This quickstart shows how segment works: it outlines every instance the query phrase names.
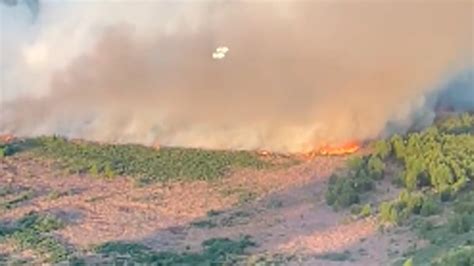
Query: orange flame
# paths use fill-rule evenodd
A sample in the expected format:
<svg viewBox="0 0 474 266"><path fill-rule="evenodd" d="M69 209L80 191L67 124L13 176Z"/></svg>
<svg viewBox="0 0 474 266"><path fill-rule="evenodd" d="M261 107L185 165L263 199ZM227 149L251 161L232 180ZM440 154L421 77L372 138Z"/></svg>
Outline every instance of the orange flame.
<svg viewBox="0 0 474 266"><path fill-rule="evenodd" d="M0 135L0 143L9 143L15 140L15 137L13 135L9 134L3 134L5 135Z"/></svg>
<svg viewBox="0 0 474 266"><path fill-rule="evenodd" d="M320 148L319 147L318 153L322 155L339 155L350 154L355 152L359 150L360 146L358 142L352 141L353 142L349 142L342 145L334 146L329 145L325 145Z"/></svg>
<svg viewBox="0 0 474 266"><path fill-rule="evenodd" d="M355 141L352 141L344 143L341 145L331 145L327 144L321 145L316 148L307 154L306 157L309 159L311 159L318 155L337 155L335 156L342 155L351 154L359 150L360 146L359 142Z"/></svg>
<svg viewBox="0 0 474 266"><path fill-rule="evenodd" d="M153 143L152 147L153 149L158 150L161 148L160 142L157 140Z"/></svg>

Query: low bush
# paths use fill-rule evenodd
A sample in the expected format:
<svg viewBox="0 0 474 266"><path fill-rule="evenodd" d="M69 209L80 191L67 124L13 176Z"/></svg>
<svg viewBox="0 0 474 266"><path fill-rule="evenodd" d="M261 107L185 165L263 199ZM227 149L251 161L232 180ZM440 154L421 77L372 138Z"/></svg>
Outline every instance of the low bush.
<svg viewBox="0 0 474 266"><path fill-rule="evenodd" d="M382 222L401 224L406 220L413 214L419 214L423 216L427 216L438 213L440 211L440 207L436 203L430 196L426 196L420 192L410 192L405 190L400 193L398 198L392 201L388 202L384 202L380 205L379 210L379 215Z"/></svg>
<svg viewBox="0 0 474 266"><path fill-rule="evenodd" d="M474 214L474 191L472 191L464 194L457 198L454 204L454 210L456 213L467 214Z"/></svg>
<svg viewBox="0 0 474 266"><path fill-rule="evenodd" d="M419 235L423 237L427 237L430 232L435 228L432 222L430 221L421 220L414 224L418 234Z"/></svg>
<svg viewBox="0 0 474 266"><path fill-rule="evenodd" d="M329 187L326 193L326 200L327 204L331 205L336 208L342 207L343 208L351 206L353 204L359 203L360 199L356 184L352 179L345 178L336 176L331 176Z"/></svg>
<svg viewBox="0 0 474 266"><path fill-rule="evenodd" d="M181 180L212 180L222 177L230 170L237 168L253 168L260 169L275 166L272 162L261 159L255 152L245 151L226 151L163 147L159 150L139 145L117 145L70 141L59 137L41 137L28 141L34 147L32 151L39 157L46 157L56 160L71 172L76 173L84 173L109 178L118 175L132 176L143 184L158 181ZM285 163L295 163L289 159Z"/></svg>
<svg viewBox="0 0 474 266"><path fill-rule="evenodd" d="M460 234L469 232L472 226L472 219L469 215L465 214L457 214L448 218L448 225L450 232Z"/></svg>
<svg viewBox="0 0 474 266"><path fill-rule="evenodd" d="M380 218L382 222L397 224L399 224L409 216L409 215L406 211L405 205L398 201L395 201L391 202L384 202L380 204L379 209L379 218Z"/></svg>
<svg viewBox="0 0 474 266"><path fill-rule="evenodd" d="M362 157L355 156L349 159L347 163L347 170L340 174L336 174L330 177L329 182L328 189L326 192L326 200L327 204L332 206L336 209L341 208L345 208L360 202L361 195L366 192L371 191L375 188L375 181L381 179L384 174L385 165L379 158L374 156Z"/></svg>
<svg viewBox="0 0 474 266"><path fill-rule="evenodd" d="M183 253L167 252L156 252L143 245L134 243L116 242L111 242L101 245L96 248L96 252L109 256L112 256L116 254L121 255L121 262L126 265L130 264L161 265L235 265L246 253L246 249L250 247L255 246L254 242L250 240L250 236L243 236L237 240L233 240L226 238L212 238L201 243L203 249L202 253L181 252Z"/></svg>
<svg viewBox="0 0 474 266"><path fill-rule="evenodd" d="M366 204L362 206L360 205L356 205L351 208L351 213L356 216L360 218L364 218L369 216L371 215L373 211L371 206L370 204Z"/></svg>
<svg viewBox="0 0 474 266"><path fill-rule="evenodd" d="M333 252L325 253L321 255L318 255L317 258L325 260L334 261L338 261L338 262L350 260L351 258L351 253L348 251L346 251L341 253L337 252Z"/></svg>
<svg viewBox="0 0 474 266"><path fill-rule="evenodd" d="M8 156L13 155L14 151L14 150L12 146L7 144L2 144L4 145L0 145L0 158Z"/></svg>
<svg viewBox="0 0 474 266"><path fill-rule="evenodd" d="M451 188L452 187L447 186L445 187L439 191L439 196L441 201L443 202L447 202L453 199L453 192Z"/></svg>
<svg viewBox="0 0 474 266"><path fill-rule="evenodd" d="M474 265L474 246L460 246L462 247L457 247L450 250L444 254L443 254L438 258L435 259L432 263L433 266L446 266L450 265L457 266L469 266Z"/></svg>
<svg viewBox="0 0 474 266"><path fill-rule="evenodd" d="M438 202L437 202L431 197L426 197L423 202L422 205L420 212L420 215L425 216L430 216L436 214L438 214L441 210L441 208Z"/></svg>
<svg viewBox="0 0 474 266"><path fill-rule="evenodd" d="M47 262L55 263L63 261L67 259L69 255L69 251L57 240L50 235L49 233L63 227L64 225L62 221L50 215L43 215L35 212L32 212L16 221L13 227L7 228L0 228L0 232L3 231L3 238L12 241L19 250L32 250L43 258Z"/></svg>
<svg viewBox="0 0 474 266"><path fill-rule="evenodd" d="M5 209L12 209L24 202L31 199L33 196L33 192L28 190L23 190L25 191L19 191L14 195L9 195L11 196L7 198L9 199L0 199L0 210Z"/></svg>

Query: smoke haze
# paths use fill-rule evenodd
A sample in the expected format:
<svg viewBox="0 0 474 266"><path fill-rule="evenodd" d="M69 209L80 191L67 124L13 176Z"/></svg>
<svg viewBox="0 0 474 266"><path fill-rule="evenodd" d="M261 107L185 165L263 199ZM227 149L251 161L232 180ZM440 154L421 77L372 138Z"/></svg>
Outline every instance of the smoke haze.
<svg viewBox="0 0 474 266"><path fill-rule="evenodd" d="M474 107L474 86L472 81L474 21L472 1L292 1L104 1L93 2L41 1L41 11L33 24L26 8L1 6L2 23L0 132L24 136L55 134L101 141L151 144L157 141L164 145L213 148L260 149L290 152L305 151L322 144L374 138L433 121L436 102L470 109ZM212 54L218 46L228 46L230 50L222 60L213 60ZM460 73L463 81L454 90L448 81Z"/></svg>

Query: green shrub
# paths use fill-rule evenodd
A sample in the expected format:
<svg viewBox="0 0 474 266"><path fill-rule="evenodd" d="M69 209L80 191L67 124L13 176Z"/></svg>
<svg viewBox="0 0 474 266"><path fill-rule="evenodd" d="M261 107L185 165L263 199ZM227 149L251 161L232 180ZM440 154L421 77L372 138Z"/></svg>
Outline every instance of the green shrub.
<svg viewBox="0 0 474 266"><path fill-rule="evenodd" d="M421 210L424 200L424 196L420 193L411 193L405 190L400 193L399 198L390 202L384 202L380 205L379 209L380 213L380 219L384 222L390 223L401 224L410 217L411 214L419 214Z"/></svg>
<svg viewBox="0 0 474 266"><path fill-rule="evenodd" d="M14 208L23 202L29 200L33 197L33 193L31 191L27 190L26 191L22 191L17 193L16 195L12 197L7 200L0 200L0 209L10 209Z"/></svg>
<svg viewBox="0 0 474 266"><path fill-rule="evenodd" d="M384 140L380 140L374 143L374 155L375 155L382 159L382 160L387 158L391 154L392 150L392 146L390 142Z"/></svg>
<svg viewBox="0 0 474 266"><path fill-rule="evenodd" d="M193 253L185 252L181 253L167 252L156 252L146 246L137 243L115 242L111 242L101 245L96 248L96 252L106 255L118 254L127 256L122 258L122 263L134 265L134 264L155 265L235 265L242 257L246 252L247 248L255 246L254 242L250 240L250 236L242 236L237 240L233 240L226 238L212 238L201 243L203 250L201 253Z"/></svg>
<svg viewBox="0 0 474 266"><path fill-rule="evenodd" d="M375 184L373 179L364 171L362 171L357 174L357 175L353 180L356 190L360 193L367 192L372 190L375 188Z"/></svg>
<svg viewBox="0 0 474 266"><path fill-rule="evenodd" d="M107 179L111 179L115 176L117 175L110 164L106 164L105 168L104 169L104 175Z"/></svg>
<svg viewBox="0 0 474 266"><path fill-rule="evenodd" d="M384 166L382 161L378 158L372 156L370 157L364 157L354 156L347 161L348 169L343 174L330 176L328 188L326 195L326 202L330 205L336 208L344 208L360 202L360 198L363 193L371 191L375 188L375 180L379 179L383 176Z"/></svg>
<svg viewBox="0 0 474 266"><path fill-rule="evenodd" d="M140 145L116 145L85 142L74 142L58 137L42 137L29 140L36 156L50 158L56 160L64 167L74 173L88 173L95 176L110 178L117 175L124 175L151 182L175 180L214 180L222 177L230 170L238 168L252 168L259 169L295 163L294 160L289 159L283 162L275 163L261 159L257 153L249 151L225 151L164 147L158 150Z"/></svg>
<svg viewBox="0 0 474 266"><path fill-rule="evenodd" d="M191 222L191 225L196 227L199 228L213 228L219 226L216 223L210 220L201 220L197 221Z"/></svg>
<svg viewBox="0 0 474 266"><path fill-rule="evenodd" d="M377 156L370 156L370 157L367 163L367 167L369 172L369 174L372 178L377 180L382 179L384 174L385 168L385 163Z"/></svg>
<svg viewBox="0 0 474 266"><path fill-rule="evenodd" d="M348 207L353 204L360 202L358 190L356 190L356 186L353 180L348 178L333 176L331 179L328 189L326 193L326 202L330 205L334 206L335 208L342 207Z"/></svg>
<svg viewBox="0 0 474 266"><path fill-rule="evenodd" d="M99 176L100 172L100 171L96 163L93 163L90 167L88 171L89 174L93 176Z"/></svg>
<svg viewBox="0 0 474 266"><path fill-rule="evenodd" d="M449 133L453 134L472 133L474 132L474 115L468 113L464 113L460 115L446 117L445 119L438 121L437 122L437 126L442 132Z"/></svg>
<svg viewBox="0 0 474 266"><path fill-rule="evenodd" d="M420 220L416 225L416 229L418 230L418 234L424 237L426 237L430 231L432 231L434 228L434 226L432 222L423 220Z"/></svg>
<svg viewBox="0 0 474 266"><path fill-rule="evenodd" d="M403 212L404 208L400 202L396 201L392 202L383 202L379 207L380 216L379 216L382 222L397 224L400 224L404 219L406 215L406 212Z"/></svg>
<svg viewBox="0 0 474 266"><path fill-rule="evenodd" d="M359 156L351 156L347 161L347 165L350 170L358 171L363 168L363 167L365 163L363 158Z"/></svg>
<svg viewBox="0 0 474 266"><path fill-rule="evenodd" d="M406 207L408 213L419 214L423 204L423 194L419 193L411 193L405 190L401 192L399 196L399 200L402 205Z"/></svg>
<svg viewBox="0 0 474 266"><path fill-rule="evenodd" d="M405 175L403 171L401 171L394 174L392 180L391 179L391 184L399 188L403 188L404 186L404 180L403 178Z"/></svg>
<svg viewBox="0 0 474 266"><path fill-rule="evenodd" d="M425 217L439 213L441 209L437 202L430 197L425 197L427 198L424 198L420 212L420 215L425 216Z"/></svg>
<svg viewBox="0 0 474 266"><path fill-rule="evenodd" d="M380 218L383 222L387 222L391 223L396 221L395 217L392 217L392 204L389 202L382 202L379 207Z"/></svg>
<svg viewBox="0 0 474 266"><path fill-rule="evenodd" d="M403 266L413 266L413 259L411 258L407 259L403 264Z"/></svg>
<svg viewBox="0 0 474 266"><path fill-rule="evenodd" d="M454 210L456 213L467 214L474 214L474 191L465 194L456 199L456 201L454 205Z"/></svg>
<svg viewBox="0 0 474 266"><path fill-rule="evenodd" d="M451 266L449 265L458 266L470 266L474 265L474 246L460 246L462 247L457 247L450 250L433 261L432 264L434 266Z"/></svg>
<svg viewBox="0 0 474 266"><path fill-rule="evenodd" d="M450 232L460 234L469 232L471 228L472 224L471 218L469 215L463 214L457 214L448 218L448 225Z"/></svg>
<svg viewBox="0 0 474 266"><path fill-rule="evenodd" d="M346 261L351 259L351 253L348 251L346 251L342 253L336 252L332 252L321 254L323 255L318 255L317 258L325 260L334 261Z"/></svg>
<svg viewBox="0 0 474 266"><path fill-rule="evenodd" d="M474 132L474 115L466 113L456 116L454 116L437 123L436 127L433 126L420 132L413 132L403 136L395 135L389 140L394 154L398 161L404 168L404 184L407 189L411 191L424 186L429 186L438 191L442 201L447 201L453 198L456 194L467 186L474 175L474 164L471 159L474 152L474 134L465 134ZM383 154L379 156L384 159L384 152L387 153L389 148L385 147L383 142L379 142L375 154Z"/></svg>
<svg viewBox="0 0 474 266"><path fill-rule="evenodd" d="M367 204L363 205L355 205L351 207L351 214L358 217L359 218L363 218L367 217L371 215L373 211L371 205L372 204Z"/></svg>
<svg viewBox="0 0 474 266"><path fill-rule="evenodd" d="M6 230L1 228L0 231L4 232L3 236L14 243L17 248L21 250L32 250L43 257L48 262L56 263L67 259L69 255L69 251L57 240L48 233L62 228L64 225L62 221L50 215L42 215L35 212L31 212L15 222L14 226Z"/></svg>
<svg viewBox="0 0 474 266"><path fill-rule="evenodd" d="M115 254L126 255L132 258L134 262L139 263L143 263L150 262L150 259L153 255L153 251L148 247L144 245L136 243L116 242L109 242L96 247L95 251L102 254Z"/></svg>
<svg viewBox="0 0 474 266"><path fill-rule="evenodd" d="M12 146L7 144L3 144L5 145L0 145L0 158L12 155L14 154L14 150Z"/></svg>
<svg viewBox="0 0 474 266"><path fill-rule="evenodd" d="M370 216L372 213L372 208L370 204L365 204L361 209L358 215L360 217L364 218Z"/></svg>
<svg viewBox="0 0 474 266"><path fill-rule="evenodd" d="M439 196L440 194L440 199L442 202L446 202L451 200L453 197L452 191L450 187L448 186L447 186L440 191Z"/></svg>

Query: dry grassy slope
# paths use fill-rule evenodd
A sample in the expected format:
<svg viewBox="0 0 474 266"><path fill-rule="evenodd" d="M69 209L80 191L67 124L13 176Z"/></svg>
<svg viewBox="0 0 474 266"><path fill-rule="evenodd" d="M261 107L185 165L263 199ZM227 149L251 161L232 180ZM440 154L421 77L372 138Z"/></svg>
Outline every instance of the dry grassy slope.
<svg viewBox="0 0 474 266"><path fill-rule="evenodd" d="M138 187L124 177L108 180L85 176L65 174L46 161L35 159L27 154L20 154L0 159L0 185L19 191L28 191L29 197L0 211L0 220L4 222L16 219L32 211L53 213L66 222L67 226L55 233L55 237L70 246L80 249L109 241L120 240L141 242L157 250L199 250L201 241L215 237L237 237L242 234L250 234L259 245L251 250L253 254L275 254L294 255L290 263L313 265L384 265L389 259L387 249L394 248L394 244L406 241L403 234L399 234L396 241L378 233L374 222L371 218L353 221L347 220L347 214L334 212L324 203L324 193L328 176L344 163L345 157L318 157L313 160L284 169L256 170L243 170L232 173L228 178L212 182L197 181L160 184ZM351 255L343 261L334 262L318 257L322 253L334 252L338 253L349 251ZM32 253L21 254L17 256L35 257ZM213 210L215 215L207 214Z"/></svg>

